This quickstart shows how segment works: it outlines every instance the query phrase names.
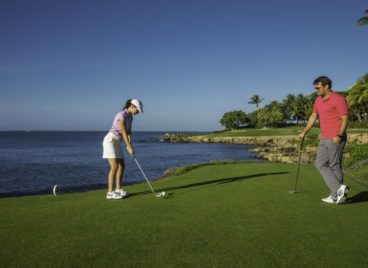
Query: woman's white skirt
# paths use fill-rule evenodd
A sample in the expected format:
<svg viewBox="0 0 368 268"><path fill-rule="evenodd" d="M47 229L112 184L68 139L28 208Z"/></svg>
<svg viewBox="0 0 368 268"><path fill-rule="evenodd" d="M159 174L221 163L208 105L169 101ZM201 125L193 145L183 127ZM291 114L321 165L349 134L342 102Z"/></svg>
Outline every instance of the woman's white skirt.
<svg viewBox="0 0 368 268"><path fill-rule="evenodd" d="M107 159L112 158L118 158L123 159L123 154L121 146L121 138L118 136L110 132L105 136L105 137L103 141L103 158Z"/></svg>

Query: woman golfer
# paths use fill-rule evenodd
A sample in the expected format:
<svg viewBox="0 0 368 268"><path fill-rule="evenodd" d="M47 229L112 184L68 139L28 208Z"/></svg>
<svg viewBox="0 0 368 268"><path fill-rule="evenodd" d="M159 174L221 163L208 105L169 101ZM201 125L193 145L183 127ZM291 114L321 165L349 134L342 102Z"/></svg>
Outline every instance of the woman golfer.
<svg viewBox="0 0 368 268"><path fill-rule="evenodd" d="M134 150L131 144L131 132L133 117L134 116L139 113L143 113L143 103L137 99L127 100L124 108L119 112L116 115L113 121L112 127L103 140L103 158L108 160L110 167L110 171L108 175L108 192L106 198L109 199L120 199L129 194L121 188L121 183L125 166L121 144L122 138L127 146L128 153L133 156L134 154ZM116 179L116 187L114 192L113 187L114 179Z"/></svg>

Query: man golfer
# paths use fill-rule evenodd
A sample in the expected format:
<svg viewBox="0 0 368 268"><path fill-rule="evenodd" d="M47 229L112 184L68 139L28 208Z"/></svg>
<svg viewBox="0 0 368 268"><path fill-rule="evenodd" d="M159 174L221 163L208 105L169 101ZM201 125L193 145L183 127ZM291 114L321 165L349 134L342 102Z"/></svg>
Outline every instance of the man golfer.
<svg viewBox="0 0 368 268"><path fill-rule="evenodd" d="M344 97L332 91L332 82L326 75L316 78L313 84L318 95L314 105L313 111L304 130L298 137L302 140L308 132L313 126L318 116L322 135L318 148L316 160L316 166L330 190L330 195L321 201L333 204L340 204L345 201L349 191L349 187L343 184L343 180L342 161L343 151L347 138L346 132L348 121L348 107Z"/></svg>

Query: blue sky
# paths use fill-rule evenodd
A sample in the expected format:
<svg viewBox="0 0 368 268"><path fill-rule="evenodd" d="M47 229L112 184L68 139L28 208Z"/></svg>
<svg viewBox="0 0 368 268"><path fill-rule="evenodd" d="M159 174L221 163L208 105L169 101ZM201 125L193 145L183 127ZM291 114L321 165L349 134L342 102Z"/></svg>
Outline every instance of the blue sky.
<svg viewBox="0 0 368 268"><path fill-rule="evenodd" d="M368 7L368 2L364 0L347 1L339 0L281 0L277 1L253 0L165 0L98 1L64 0L0 0L0 130L109 130L114 116L128 98L139 98L144 102L145 113L136 117L134 124L134 130L157 131L209 131L221 129L219 121L224 112L239 109L250 112L256 108L247 102L255 93L265 98L264 105L273 100L281 100L289 93L309 94L313 91L312 82L318 75L328 75L333 81L335 90L345 90L368 71L367 47L368 41L368 27L357 27L356 22Z"/></svg>

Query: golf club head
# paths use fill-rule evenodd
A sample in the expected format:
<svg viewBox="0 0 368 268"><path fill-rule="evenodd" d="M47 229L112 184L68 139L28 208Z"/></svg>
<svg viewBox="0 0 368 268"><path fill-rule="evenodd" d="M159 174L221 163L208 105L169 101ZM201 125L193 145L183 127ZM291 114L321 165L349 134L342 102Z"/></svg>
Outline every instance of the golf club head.
<svg viewBox="0 0 368 268"><path fill-rule="evenodd" d="M289 192L290 194L294 194L298 192L295 190L290 190Z"/></svg>
<svg viewBox="0 0 368 268"><path fill-rule="evenodd" d="M166 195L166 192L163 191L158 193L157 192L156 197L163 197L163 199Z"/></svg>

